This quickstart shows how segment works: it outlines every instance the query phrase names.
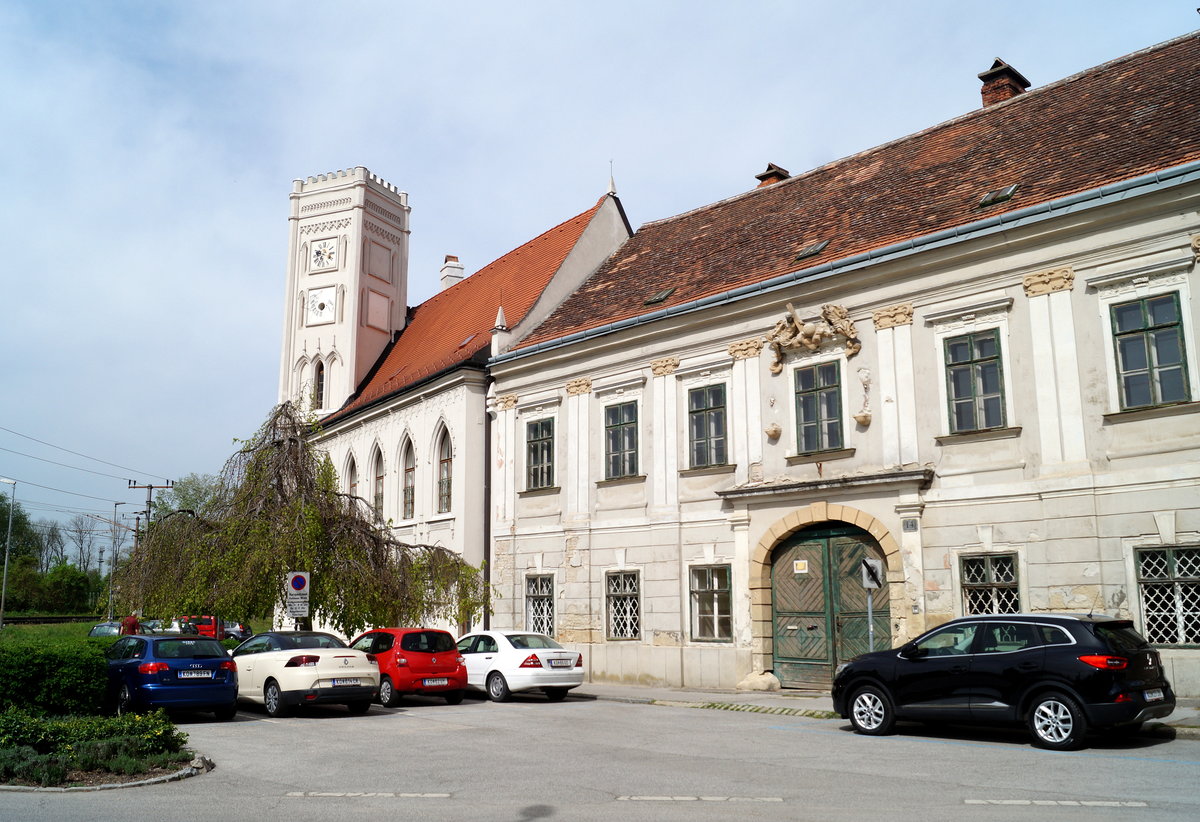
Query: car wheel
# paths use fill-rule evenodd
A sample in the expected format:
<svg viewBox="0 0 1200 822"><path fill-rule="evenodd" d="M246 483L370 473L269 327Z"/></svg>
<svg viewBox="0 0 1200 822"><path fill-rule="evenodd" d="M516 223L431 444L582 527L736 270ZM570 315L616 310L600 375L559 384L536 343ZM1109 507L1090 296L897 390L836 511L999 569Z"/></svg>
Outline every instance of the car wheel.
<svg viewBox="0 0 1200 822"><path fill-rule="evenodd" d="M855 692L850 703L850 722L857 733L868 735L886 735L893 731L895 723L895 712L887 695L877 686L865 686Z"/></svg>
<svg viewBox="0 0 1200 822"><path fill-rule="evenodd" d="M543 689L543 690L549 701L555 702L562 701L566 696L569 689L560 687L548 687Z"/></svg>
<svg viewBox="0 0 1200 822"><path fill-rule="evenodd" d="M496 702L505 702L510 698L511 692L503 675L498 672L492 672L487 679L487 691L489 699Z"/></svg>
<svg viewBox="0 0 1200 822"><path fill-rule="evenodd" d="M390 677L384 676L380 684L379 693L379 703L385 707L396 707L401 701L402 695L396 692Z"/></svg>
<svg viewBox="0 0 1200 822"><path fill-rule="evenodd" d="M116 708L116 712L118 716L133 712L134 705L132 695L128 685L122 685L117 698Z"/></svg>
<svg viewBox="0 0 1200 822"><path fill-rule="evenodd" d="M1072 750L1081 746L1087 730L1087 720L1081 708L1072 698L1058 692L1051 692L1039 696L1035 701L1028 715L1028 725L1037 745L1052 750Z"/></svg>
<svg viewBox="0 0 1200 822"><path fill-rule="evenodd" d="M352 714L359 715L367 713L370 708L371 703L370 700L361 700L347 703L347 709Z"/></svg>
<svg viewBox="0 0 1200 822"><path fill-rule="evenodd" d="M464 692L461 690L444 693L444 700L450 705L457 705L463 702L464 696Z"/></svg>
<svg viewBox="0 0 1200 822"><path fill-rule="evenodd" d="M278 685L275 681L269 681L264 690L264 703L267 714L272 717L282 717L287 715L287 707L284 702L281 691Z"/></svg>
<svg viewBox="0 0 1200 822"><path fill-rule="evenodd" d="M214 711L214 715L217 720L226 721L231 720L237 715L237 703L235 702L231 704L218 709Z"/></svg>

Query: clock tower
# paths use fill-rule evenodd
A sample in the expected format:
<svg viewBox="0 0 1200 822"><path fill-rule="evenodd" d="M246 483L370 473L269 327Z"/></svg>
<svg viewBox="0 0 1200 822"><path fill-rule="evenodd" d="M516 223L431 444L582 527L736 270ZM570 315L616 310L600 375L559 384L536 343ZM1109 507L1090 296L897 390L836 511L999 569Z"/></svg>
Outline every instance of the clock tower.
<svg viewBox="0 0 1200 822"><path fill-rule="evenodd" d="M341 406L370 371L395 333L403 329L406 314L409 220L408 195L361 166L295 181L290 197L289 242L279 401L294 400L300 408L328 414Z"/></svg>

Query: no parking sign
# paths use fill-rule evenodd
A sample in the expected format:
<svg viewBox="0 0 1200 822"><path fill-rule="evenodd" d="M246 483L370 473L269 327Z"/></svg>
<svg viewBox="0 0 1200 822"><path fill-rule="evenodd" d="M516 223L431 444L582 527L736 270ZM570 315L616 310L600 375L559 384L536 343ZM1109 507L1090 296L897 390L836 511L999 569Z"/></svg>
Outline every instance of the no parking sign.
<svg viewBox="0 0 1200 822"><path fill-rule="evenodd" d="M307 618L309 614L309 599L310 577L309 572L290 572L288 575L286 595L286 611L288 616L294 618Z"/></svg>

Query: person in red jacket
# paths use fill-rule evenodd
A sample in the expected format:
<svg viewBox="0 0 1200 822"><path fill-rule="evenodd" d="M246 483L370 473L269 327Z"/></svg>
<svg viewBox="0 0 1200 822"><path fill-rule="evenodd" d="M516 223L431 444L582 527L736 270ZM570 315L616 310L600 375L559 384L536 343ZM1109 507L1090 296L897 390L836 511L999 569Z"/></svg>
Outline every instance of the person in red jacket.
<svg viewBox="0 0 1200 822"><path fill-rule="evenodd" d="M121 620L119 632L122 635L131 635L139 633L141 627L135 610L128 616Z"/></svg>

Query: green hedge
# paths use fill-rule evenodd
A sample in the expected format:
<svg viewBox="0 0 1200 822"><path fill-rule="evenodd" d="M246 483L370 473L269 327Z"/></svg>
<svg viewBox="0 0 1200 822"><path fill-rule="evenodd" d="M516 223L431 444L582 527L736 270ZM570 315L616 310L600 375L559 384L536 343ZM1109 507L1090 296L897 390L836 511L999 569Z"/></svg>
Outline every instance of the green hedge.
<svg viewBox="0 0 1200 822"><path fill-rule="evenodd" d="M187 740L187 735L179 732L162 711L146 714L127 714L116 717L93 716L48 718L12 708L0 712L0 783L15 780L48 786L64 783L70 770L102 771L133 774L144 772L151 767L186 761L190 756L182 750Z"/></svg>
<svg viewBox="0 0 1200 822"><path fill-rule="evenodd" d="M105 711L106 665L104 650L115 640L107 639L77 639L30 643L20 642L0 644L0 710L15 706L34 713L53 715L78 714L97 714Z"/></svg>

